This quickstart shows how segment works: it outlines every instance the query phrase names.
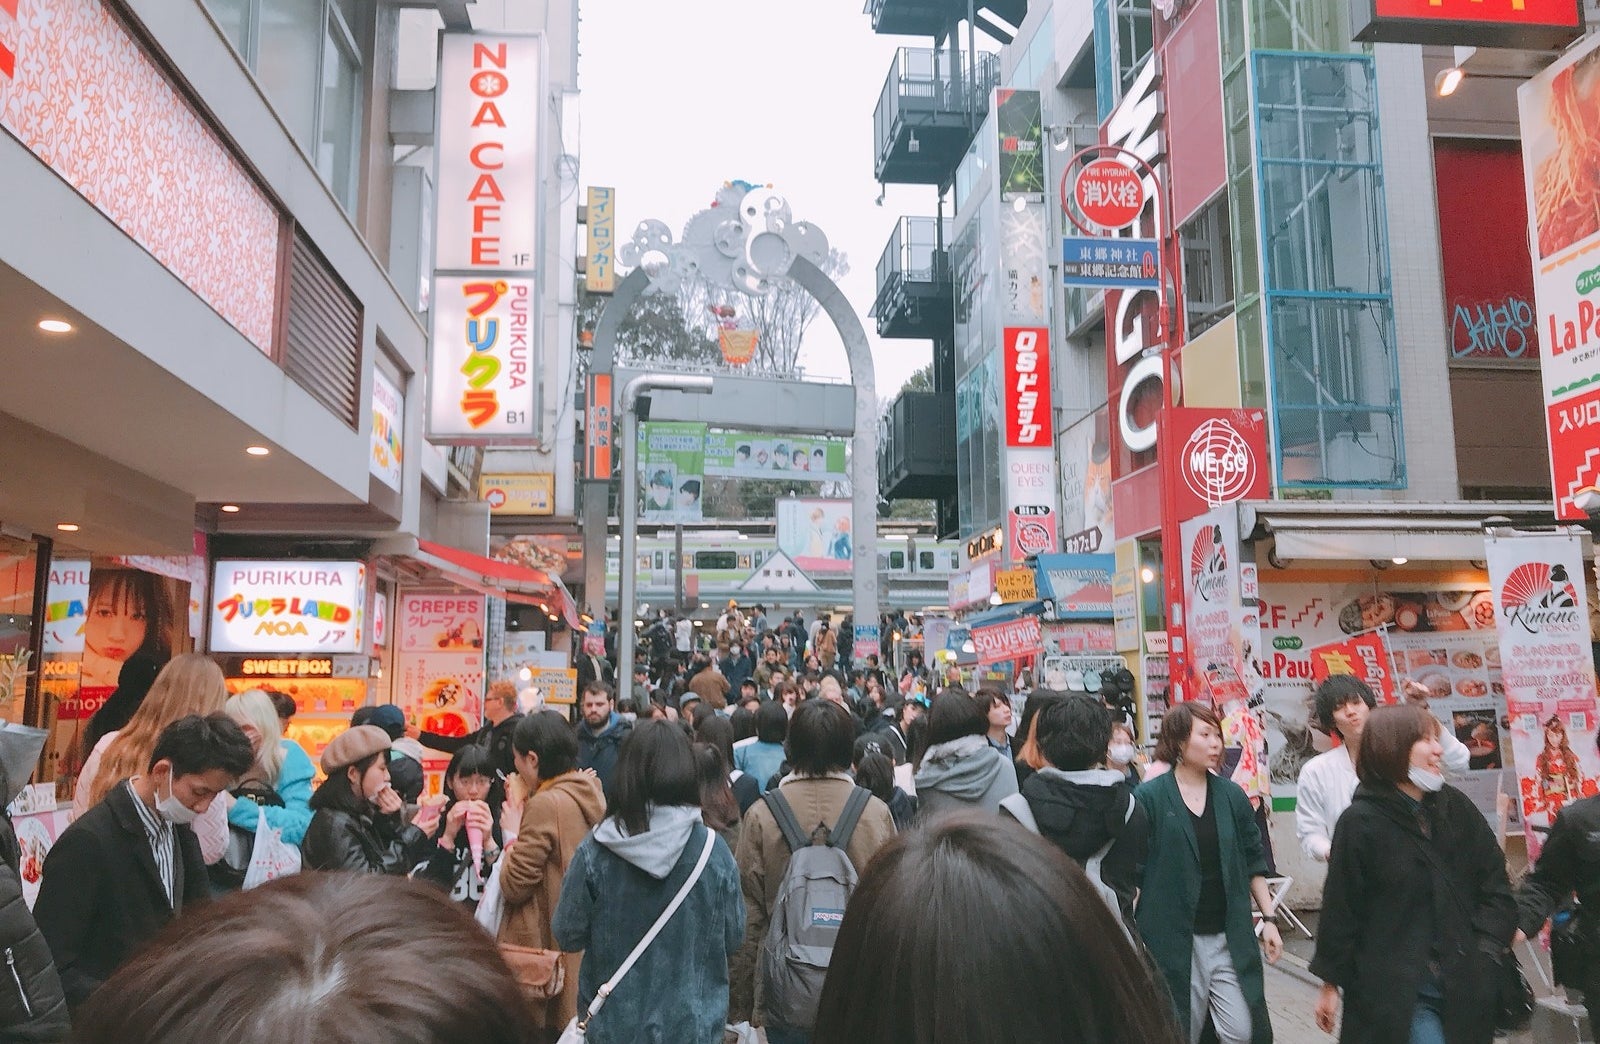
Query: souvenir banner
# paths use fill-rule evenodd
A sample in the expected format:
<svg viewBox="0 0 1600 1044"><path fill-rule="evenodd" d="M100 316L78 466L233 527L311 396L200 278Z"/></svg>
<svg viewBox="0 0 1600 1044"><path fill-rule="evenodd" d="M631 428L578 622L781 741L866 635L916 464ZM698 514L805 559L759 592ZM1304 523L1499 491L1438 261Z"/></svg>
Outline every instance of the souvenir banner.
<svg viewBox="0 0 1600 1044"><path fill-rule="evenodd" d="M820 483L849 481L846 443L840 439L772 436L756 436L735 432L710 432L705 436L704 472L708 477L769 478L780 475L787 481Z"/></svg>
<svg viewBox="0 0 1600 1044"><path fill-rule="evenodd" d="M1600 759L1596 752L1597 705L1584 569L1586 540L1574 534L1502 535L1492 534L1486 539L1486 556L1494 601L1513 752L1518 769L1521 812L1526 825L1530 861L1536 859L1546 830L1564 805L1597 793Z"/></svg>
<svg viewBox="0 0 1600 1044"><path fill-rule="evenodd" d="M706 437L706 425L692 422L647 422L639 425L637 457L640 475L640 488L644 493L643 520L653 522L695 522L701 520Z"/></svg>
<svg viewBox="0 0 1600 1044"><path fill-rule="evenodd" d="M1044 651L1042 627L1039 618L1034 616L1023 616L1013 621L973 628L971 634L979 662L985 663L1031 657Z"/></svg>
<svg viewBox="0 0 1600 1044"><path fill-rule="evenodd" d="M1333 675L1351 675L1366 684L1383 704L1395 704L1398 697L1393 667L1383 632L1375 631L1341 641L1318 646L1311 650L1311 680L1315 686Z"/></svg>

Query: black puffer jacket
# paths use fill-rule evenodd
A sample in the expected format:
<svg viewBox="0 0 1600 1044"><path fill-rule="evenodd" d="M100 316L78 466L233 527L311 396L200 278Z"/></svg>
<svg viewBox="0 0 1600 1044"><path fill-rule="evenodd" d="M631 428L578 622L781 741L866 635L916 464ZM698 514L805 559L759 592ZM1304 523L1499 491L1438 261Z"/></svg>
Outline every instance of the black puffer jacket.
<svg viewBox="0 0 1600 1044"><path fill-rule="evenodd" d="M65 1039L70 1029L68 1010L61 982L50 951L25 902L18 872L21 851L9 819L0 813L0 896L0 955L6 966L0 973L0 1041L4 1044L56 1044Z"/></svg>
<svg viewBox="0 0 1600 1044"><path fill-rule="evenodd" d="M1132 909L1148 848L1148 831L1144 809L1135 802L1129 816L1132 791L1122 774L1103 769L1067 772L1048 767L1030 774L1020 790L1035 818L1041 834L1081 866L1098 851L1114 840L1101 864L1100 879L1116 892L1126 922L1132 924Z"/></svg>
<svg viewBox="0 0 1600 1044"><path fill-rule="evenodd" d="M404 823L399 815L378 815L354 814L341 810L325 808L315 813L301 846L305 870L344 870L402 875L410 873L428 854L430 842L426 834L413 824Z"/></svg>

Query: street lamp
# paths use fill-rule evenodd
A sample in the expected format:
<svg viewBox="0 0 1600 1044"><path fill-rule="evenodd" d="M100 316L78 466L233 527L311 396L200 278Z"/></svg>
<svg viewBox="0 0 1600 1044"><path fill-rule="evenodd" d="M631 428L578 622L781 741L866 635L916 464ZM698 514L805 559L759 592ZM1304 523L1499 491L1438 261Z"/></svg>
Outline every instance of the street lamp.
<svg viewBox="0 0 1600 1044"><path fill-rule="evenodd" d="M621 498L620 515L620 592L619 621L634 620L636 613L637 565L637 462L636 409L638 397L648 390L674 390L687 393L708 394L713 390L713 378L709 376L680 374L642 374L629 380L622 390L620 401ZM636 635L621 636L617 677L619 700L631 698Z"/></svg>

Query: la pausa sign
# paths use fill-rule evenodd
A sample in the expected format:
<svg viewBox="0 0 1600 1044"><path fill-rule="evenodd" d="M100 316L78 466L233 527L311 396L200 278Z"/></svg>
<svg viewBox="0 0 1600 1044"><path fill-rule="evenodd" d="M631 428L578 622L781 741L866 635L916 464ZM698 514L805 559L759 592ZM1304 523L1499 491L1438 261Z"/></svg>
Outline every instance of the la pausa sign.
<svg viewBox="0 0 1600 1044"><path fill-rule="evenodd" d="M361 621L365 595L365 566L357 562L304 563L219 561L216 566L210 648L218 652L359 652L361 648Z"/></svg>

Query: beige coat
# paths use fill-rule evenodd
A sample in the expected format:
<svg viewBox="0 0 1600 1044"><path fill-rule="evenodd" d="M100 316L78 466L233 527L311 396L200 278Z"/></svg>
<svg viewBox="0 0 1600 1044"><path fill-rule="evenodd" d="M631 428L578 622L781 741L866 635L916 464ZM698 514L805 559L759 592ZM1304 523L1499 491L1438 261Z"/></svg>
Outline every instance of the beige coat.
<svg viewBox="0 0 1600 1044"><path fill-rule="evenodd" d="M688 688L703 700L707 705L717 709L726 708L730 685L726 677L714 668L707 668L695 674L688 684Z"/></svg>
<svg viewBox="0 0 1600 1044"><path fill-rule="evenodd" d="M734 961L737 977L759 979L758 958L789 862L790 850L764 800L752 805L743 819L736 854L747 911L746 938ZM855 783L844 776L784 781L779 790L792 808L801 828L808 836L821 823L834 825ZM895 836L895 825L887 805L873 796L862 813L845 852L860 875L874 854ZM735 1022L750 1018L754 1025L764 1025L760 982L732 982L729 996L739 1002L754 997L752 1011L730 1010L730 1021Z"/></svg>
<svg viewBox="0 0 1600 1044"><path fill-rule="evenodd" d="M516 945L545 949L556 948L550 925L567 869L579 844L605 814L606 804L600 784L592 774L574 771L550 780L525 802L515 842L507 850L501 881L505 907L498 940ZM581 954L566 955L566 976L563 994L534 1011L537 1025L560 1029L577 1014L578 976Z"/></svg>

